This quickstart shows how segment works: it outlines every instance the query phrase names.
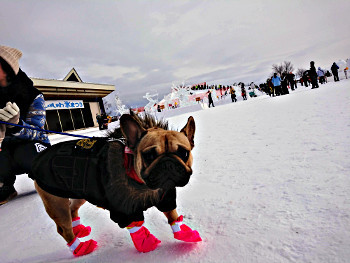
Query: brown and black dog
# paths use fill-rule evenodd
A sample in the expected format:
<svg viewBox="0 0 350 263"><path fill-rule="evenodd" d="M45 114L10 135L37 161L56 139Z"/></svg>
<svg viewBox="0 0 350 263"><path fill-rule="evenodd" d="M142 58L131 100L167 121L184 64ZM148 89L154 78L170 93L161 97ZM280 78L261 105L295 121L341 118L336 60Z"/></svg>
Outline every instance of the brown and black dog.
<svg viewBox="0 0 350 263"><path fill-rule="evenodd" d="M93 240L77 253L77 247L79 243L74 245L77 235L73 233L72 219L78 218L78 210L87 201L97 206L109 210L111 219L121 227L136 226L136 231L141 227L133 222L143 222L143 212L154 205L167 217L169 224L179 219L176 209L176 186L185 186L188 182L192 173L191 165L193 160L191 152L194 146L195 123L193 117L189 117L187 123L180 132L169 130L166 122L158 121L147 114L143 119L135 115L124 114L120 119L120 127L106 137L69 141L56 144L44 151L34 160L32 177L35 181L35 187L41 198L48 214L56 223L58 232L66 241L75 255L82 255L92 252L97 244ZM139 247L133 238L134 244L139 251L146 252L155 249L156 245L146 248ZM111 137L122 137L122 140L116 140ZM192 241L200 241L199 234L197 239ZM151 239L155 244L157 239Z"/></svg>

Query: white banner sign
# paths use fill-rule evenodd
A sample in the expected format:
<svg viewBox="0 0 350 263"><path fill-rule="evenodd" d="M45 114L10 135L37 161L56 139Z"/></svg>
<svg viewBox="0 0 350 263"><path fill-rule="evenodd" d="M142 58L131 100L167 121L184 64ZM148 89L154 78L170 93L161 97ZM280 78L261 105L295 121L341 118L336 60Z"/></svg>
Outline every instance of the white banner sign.
<svg viewBox="0 0 350 263"><path fill-rule="evenodd" d="M45 101L45 106L46 110L54 110L67 109L71 109L84 108L84 105L82 100L48 100L50 101Z"/></svg>

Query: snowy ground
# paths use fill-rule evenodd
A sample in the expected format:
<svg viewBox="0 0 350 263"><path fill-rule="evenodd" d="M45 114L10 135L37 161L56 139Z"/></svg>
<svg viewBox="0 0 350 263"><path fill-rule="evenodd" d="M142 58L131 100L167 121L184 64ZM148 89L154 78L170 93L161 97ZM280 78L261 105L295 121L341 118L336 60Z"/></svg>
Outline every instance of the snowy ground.
<svg viewBox="0 0 350 263"><path fill-rule="evenodd" d="M146 254L138 253L134 248L128 233L125 229L121 229L109 219L109 212L87 204L82 207L80 215L84 223L92 227L91 237L100 244L99 249L90 255L75 259L66 246L64 241L56 232L55 225L47 215L39 197L35 192L32 181L24 175L18 176L15 186L20 194L18 198L0 208L0 262L174 262L349 262L350 252L350 80L343 80L337 83L331 82L313 90L301 87L289 95L272 98L264 96L182 115L172 117L169 122L176 128L182 128L190 114L194 115L197 127L194 152L194 174L188 186L178 190L178 211L183 214L188 225L198 230L204 241L197 244L183 243L174 239L163 215L153 208L146 211L146 225L162 242L158 249ZM99 135L99 130L92 129L85 135ZM56 136L51 137L53 143L67 138Z"/></svg>

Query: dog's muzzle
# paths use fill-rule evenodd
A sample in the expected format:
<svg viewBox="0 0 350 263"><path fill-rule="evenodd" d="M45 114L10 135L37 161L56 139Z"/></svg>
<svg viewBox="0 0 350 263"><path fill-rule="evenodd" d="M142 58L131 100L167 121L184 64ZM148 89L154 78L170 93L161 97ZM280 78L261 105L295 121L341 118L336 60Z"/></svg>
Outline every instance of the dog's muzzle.
<svg viewBox="0 0 350 263"><path fill-rule="evenodd" d="M180 186L179 187L185 186L189 181L190 177L192 173L192 169L188 167L187 169L180 161L174 158L168 157L164 157L158 161L150 171L148 175L144 173L142 176L148 187L152 189L159 188L166 185Z"/></svg>

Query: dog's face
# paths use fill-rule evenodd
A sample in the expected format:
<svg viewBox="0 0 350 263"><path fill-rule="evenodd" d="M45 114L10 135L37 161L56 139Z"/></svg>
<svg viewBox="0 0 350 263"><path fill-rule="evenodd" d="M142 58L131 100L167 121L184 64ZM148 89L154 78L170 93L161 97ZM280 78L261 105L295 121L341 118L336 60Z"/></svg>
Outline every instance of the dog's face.
<svg viewBox="0 0 350 263"><path fill-rule="evenodd" d="M159 128L151 128L147 130L143 129L130 115L123 115L120 120L121 125L121 129L127 139L129 147L134 151L135 161L135 170L139 177L152 189L167 187L183 186L187 184L192 173L191 169L193 158L191 152L193 148L194 144L195 123L193 117L189 118L187 123L183 129L179 132L166 130Z"/></svg>

